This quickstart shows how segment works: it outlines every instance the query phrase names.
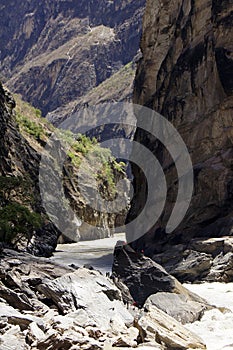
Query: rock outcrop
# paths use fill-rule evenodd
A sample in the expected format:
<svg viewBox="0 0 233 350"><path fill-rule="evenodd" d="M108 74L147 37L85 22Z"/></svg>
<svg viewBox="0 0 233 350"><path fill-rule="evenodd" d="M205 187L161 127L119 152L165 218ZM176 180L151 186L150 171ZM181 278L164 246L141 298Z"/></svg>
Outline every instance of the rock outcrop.
<svg viewBox="0 0 233 350"><path fill-rule="evenodd" d="M209 308L209 307L206 301L184 288L179 281L168 273L166 271L163 267L141 253L135 252L129 245L119 245L115 247L114 256L114 260L112 270L116 280L120 279L128 288L136 304L140 307L144 306L146 308L152 305L160 309L180 322L185 323L192 322L201 318L205 310Z"/></svg>
<svg viewBox="0 0 233 350"><path fill-rule="evenodd" d="M211 241L206 244L194 244L190 240L199 238L199 242L214 237L231 236L233 227L232 173L233 155L233 139L232 116L233 99L232 70L233 65L232 54L232 31L231 27L232 11L232 3L225 1L193 1L189 0L163 1L148 0L144 20L141 47L143 56L138 67L134 92L134 102L150 107L168 119L176 128L187 145L193 163L194 175L194 191L190 207L182 223L172 234L166 234L165 229L177 196L177 175L174 162L161 144L160 145L149 135L140 130L136 132L135 140L150 148L162 164L167 179L168 193L166 205L160 221L147 235L136 243L134 247L142 248L148 256L152 257L168 269L170 273L188 280L200 279L216 275L216 266L219 260L227 262L227 271L231 263L232 250L227 254L217 248L217 239L211 246ZM136 166L133 166L134 182L136 192L129 216L129 220L137 216L146 200L147 190L145 178ZM219 270L219 276L224 274L222 266ZM224 280L233 280L228 274ZM196 263L199 256L200 264ZM222 255L217 258L217 252Z"/></svg>
<svg viewBox="0 0 233 350"><path fill-rule="evenodd" d="M15 100L8 90L4 89L0 83L0 122L1 126L0 149L0 176L5 178L20 177L23 179L27 179L27 189L31 195L30 201L27 204L31 210L39 213L43 212L41 204L40 194L39 193L38 178L40 155L35 151L21 134L13 115L13 110L15 107ZM55 248L57 243L58 232L52 224L49 224L44 221L44 223L40 230L41 241L40 252L43 255L50 255ZM17 197L18 193L14 196Z"/></svg>
<svg viewBox="0 0 233 350"><path fill-rule="evenodd" d="M117 72L123 67L132 61L138 50L141 33L141 24L146 0L109 1L105 0L94 1L90 0L74 1L65 1L57 0L52 3L46 0L42 3L35 1L27 2L23 4L10 0L1 9L2 26L0 30L0 36L3 48L0 53L1 67L0 73L7 81L9 88L13 91L21 94L23 98L43 111L43 115L69 103L74 102ZM113 91L111 99L115 95Z"/></svg>
<svg viewBox="0 0 233 350"><path fill-rule="evenodd" d="M56 131L52 125L37 115L39 111L34 109L16 96L17 106L11 93L0 85L1 151L0 167L1 185L1 198L0 208L4 207L6 203L2 203L2 193L7 198L7 192L3 180L20 179L22 183L26 182L26 189L11 188L14 202L25 205L29 210L41 215L42 223L38 229L29 233L28 241L19 241L22 247L27 246L30 252L37 255L48 256L54 251L58 238L62 233L63 241L77 241L81 239L89 239L104 238L110 236L111 227L115 227L115 221L118 220L121 226L125 216L124 210L116 214L101 212L87 204L87 200L81 192L79 186L80 176L77 163L84 162L86 170L82 172L82 180L83 188L93 188L93 179L90 175L99 171L98 184L100 192L108 201L114 190L114 182L124 177L123 168L118 170L110 153L105 154L103 162L101 158L101 149L98 144L94 144L98 155L93 163L86 161L83 153L83 144L79 145L82 152L78 152L71 148L70 153L64 154L63 177L61 182L56 161L63 153L59 140L54 146L51 137ZM40 194L44 191L44 198L48 199L46 208ZM104 169L100 171L103 163L108 164L107 174ZM44 181L39 180L43 171L45 175ZM68 202L73 210L67 210ZM48 218L46 214L50 214L50 221ZM62 196L63 190L66 195ZM71 143L76 141L72 139ZM14 110L16 104L16 112ZM91 147L90 139L89 146Z"/></svg>
<svg viewBox="0 0 233 350"><path fill-rule="evenodd" d="M48 259L34 257L26 253L19 253L5 249L1 256L0 273L4 288L8 290L8 294L11 298L2 295L0 285L0 346L2 350L16 347L22 349L42 350L47 349L78 350L137 348L145 349L150 348L163 350L168 349L205 349L203 342L194 334L186 329L177 321L149 303L144 309L140 310L131 305L124 305L121 293L112 280L104 276L100 272L83 268L76 268L76 270L53 263ZM20 311L15 303L14 296L16 292L20 295L25 304L20 306Z"/></svg>

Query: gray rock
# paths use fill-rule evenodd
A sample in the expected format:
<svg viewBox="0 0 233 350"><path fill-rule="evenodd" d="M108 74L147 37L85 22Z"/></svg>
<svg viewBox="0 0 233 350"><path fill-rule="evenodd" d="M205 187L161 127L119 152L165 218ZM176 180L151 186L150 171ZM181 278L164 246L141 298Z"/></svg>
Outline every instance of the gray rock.
<svg viewBox="0 0 233 350"><path fill-rule="evenodd" d="M91 315L91 321L103 328L109 328L111 321L115 319L122 327L126 324L133 324L133 318L129 312L124 307L120 292L113 283L98 272L81 268L76 271L65 275L52 281L47 280L37 287L38 290L55 303L60 311L64 314L75 312L77 312L77 317L80 309L86 312L87 316Z"/></svg>
<svg viewBox="0 0 233 350"><path fill-rule="evenodd" d="M25 294L21 293L18 293L11 289L4 286L2 282L0 282L0 293L1 297L7 301L10 305L21 310L32 310L33 308L28 298Z"/></svg>
<svg viewBox="0 0 233 350"><path fill-rule="evenodd" d="M25 330L30 324L30 323L34 322L38 324L42 327L43 326L43 322L41 319L41 318L35 316L22 314L22 313L16 310L12 307L2 303L0 303L0 316L1 318L5 318L7 319L9 324L16 325L18 325L19 326L21 330Z"/></svg>
<svg viewBox="0 0 233 350"><path fill-rule="evenodd" d="M137 253L132 249L127 246L116 246L114 253L114 260L112 269L113 273L120 277L124 284L125 283L129 290L134 300L140 307L150 295L160 291L165 291L169 292L175 289L176 280L166 272L164 268L141 254Z"/></svg>
<svg viewBox="0 0 233 350"><path fill-rule="evenodd" d="M136 252L131 248L127 246L116 246L114 253L113 273L120 277L124 284L128 287L131 294L138 306L142 306L149 296L159 292L174 292L176 293L190 295L190 292L185 289L182 285L161 266L150 259L141 254Z"/></svg>
<svg viewBox="0 0 233 350"><path fill-rule="evenodd" d="M185 328L177 321L173 318L165 313L161 310L152 305L147 305L146 311L138 321L138 325L141 329L141 333L143 336L143 342L152 341L156 340L157 343L161 344L165 348L170 350L175 349L183 350L192 349L200 350L201 349L207 349L200 338Z"/></svg>
<svg viewBox="0 0 233 350"><path fill-rule="evenodd" d="M39 328L36 322L33 322L29 325L26 337L27 338L27 342L31 344L32 345L36 344L38 342L43 341L46 337L45 333L44 333L40 327Z"/></svg>
<svg viewBox="0 0 233 350"><path fill-rule="evenodd" d="M228 252L228 253L224 255L224 253L219 254L214 260L209 274L207 280L210 281L216 281L228 283L233 281L233 252Z"/></svg>
<svg viewBox="0 0 233 350"><path fill-rule="evenodd" d="M159 292L150 296L147 300L144 306L146 308L151 304L155 306L174 318L178 321L183 324L195 322L196 320L200 320L204 312L208 308L207 304L192 300L191 298L186 295L182 294L169 293L163 292Z"/></svg>
<svg viewBox="0 0 233 350"><path fill-rule="evenodd" d="M178 263L172 267L171 265L168 272L175 276L178 280L182 282L187 281L193 282L201 279L208 275L210 269L212 264L212 256L209 254L194 251L190 251L188 250L183 253L183 259Z"/></svg>
<svg viewBox="0 0 233 350"><path fill-rule="evenodd" d="M0 349L3 350L28 350L30 349L28 345L26 344L24 335L20 331L20 327L18 326L13 326L2 335L0 335Z"/></svg>
<svg viewBox="0 0 233 350"><path fill-rule="evenodd" d="M224 243L225 239L223 237L217 238L211 238L207 239L203 237L204 238L199 238L191 240L189 247L194 250L200 252L207 253L205 254L210 254L213 256L215 256L222 252L224 248Z"/></svg>

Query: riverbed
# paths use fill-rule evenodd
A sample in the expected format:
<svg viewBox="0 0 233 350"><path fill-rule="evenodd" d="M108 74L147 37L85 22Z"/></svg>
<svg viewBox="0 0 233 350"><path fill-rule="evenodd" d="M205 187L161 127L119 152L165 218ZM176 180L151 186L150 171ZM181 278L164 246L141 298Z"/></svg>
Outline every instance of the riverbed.
<svg viewBox="0 0 233 350"><path fill-rule="evenodd" d="M206 312L200 321L185 326L200 336L206 344L208 350L226 350L233 349L233 283L223 284L225 283L204 283L202 284L185 284L185 287L206 299L210 304L215 305L220 308L209 311ZM67 266L73 264L77 266L82 266L88 264L101 271L102 273L111 272L111 270L113 259L113 252L115 244L119 240L125 241L125 234L121 233L116 235L113 237L100 240L80 242L79 243L58 245L57 249L52 260L58 262Z"/></svg>
<svg viewBox="0 0 233 350"><path fill-rule="evenodd" d="M114 248L118 240L125 241L125 233L120 233L112 237L99 240L91 241L81 241L77 243L71 244L62 244L58 245L55 253L52 259L59 263L67 266L73 264L77 266L82 266L88 264L92 266L103 273L107 272L111 272L112 268L113 258L113 254Z"/></svg>

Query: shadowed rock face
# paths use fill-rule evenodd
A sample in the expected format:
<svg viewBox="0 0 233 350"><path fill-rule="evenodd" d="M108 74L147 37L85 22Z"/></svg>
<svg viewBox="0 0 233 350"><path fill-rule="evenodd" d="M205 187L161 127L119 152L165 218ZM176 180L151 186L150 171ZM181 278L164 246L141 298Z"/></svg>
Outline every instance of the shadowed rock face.
<svg viewBox="0 0 233 350"><path fill-rule="evenodd" d="M141 32L141 24L145 0L135 1L131 0L123 1L93 0L71 1L25 1L19 4L15 0L11 0L4 3L1 7L1 24L0 34L2 49L0 54L1 66L1 75L5 77L11 90L20 94L31 103L42 110L44 115L79 98L114 74L122 67L132 60L138 51Z"/></svg>
<svg viewBox="0 0 233 350"><path fill-rule="evenodd" d="M187 243L194 237L217 237L232 234L233 222L233 199L232 195L233 161L233 122L232 115L233 99L232 71L233 60L232 45L233 35L231 27L232 19L232 3L228 1L200 1L196 0L156 1L148 0L143 25L143 35L141 45L143 56L139 64L136 79L134 94L134 102L151 107L171 121L185 141L192 159L194 171L194 192L190 207L183 221L173 234L167 236L164 231L176 199L178 186L176 169L172 160L163 148L149 135L145 135L141 130L137 130L135 139L150 148L161 162L165 170L168 187L168 193L166 206L160 222L156 227L152 228L150 234L135 245L147 247L147 253L151 256L155 253L161 252L167 249L166 243L172 244ZM129 220L135 217L146 199L146 182L138 168L132 167L135 180L136 195L129 216Z"/></svg>

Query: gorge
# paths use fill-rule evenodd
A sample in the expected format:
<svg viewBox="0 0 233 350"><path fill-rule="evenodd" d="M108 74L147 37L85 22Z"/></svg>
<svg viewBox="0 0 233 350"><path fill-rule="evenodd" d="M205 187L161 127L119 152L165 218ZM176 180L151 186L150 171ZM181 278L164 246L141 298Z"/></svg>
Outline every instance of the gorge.
<svg viewBox="0 0 233 350"><path fill-rule="evenodd" d="M93 0L80 1L66 0L17 2L10 0L0 3L1 69L0 106L0 350L100 350L136 348L144 350L197 349L220 350L232 348L233 307L231 301L233 290L233 102L232 23L233 3L227 0L149 0L145 1ZM101 139L58 128L72 117L76 117L96 106L110 115L106 122L111 126L97 129L107 138L112 131L119 138L124 134L111 123L111 107L122 101L127 107L133 99L135 116L141 123L140 105L159 113L174 126L185 142L193 164L194 188L192 199L184 219L173 232L166 232L166 225L177 200L179 181L176 165L178 157L173 159L164 145L140 127L135 130L132 154L136 153L143 158L135 144L141 144L158 160L165 175L168 191L165 205L160 219L140 238L132 242L127 225L140 215L148 199L148 178L154 170L149 158L145 158L146 170L133 163L130 170L97 142ZM133 179L134 192L128 212L110 213L94 209L84 201L80 187L79 168L83 161L85 170L83 178L87 189L93 190L93 173L101 196L113 203L119 193L117 183L128 175ZM44 185L51 187L46 199L48 206L44 208L40 181L41 159L53 160ZM125 224L126 231L109 238L114 227ZM152 205L145 214L149 218L155 216L155 209ZM144 233L144 222L139 222L136 233ZM95 152L94 162L88 163L88 152ZM132 142L132 128L123 135ZM65 161L59 174L59 161L64 155ZM69 146L64 152L59 139ZM88 231L86 223L91 224L94 230ZM57 190L65 195L56 197ZM88 122L94 116L89 113ZM159 200L154 193L154 202Z"/></svg>

